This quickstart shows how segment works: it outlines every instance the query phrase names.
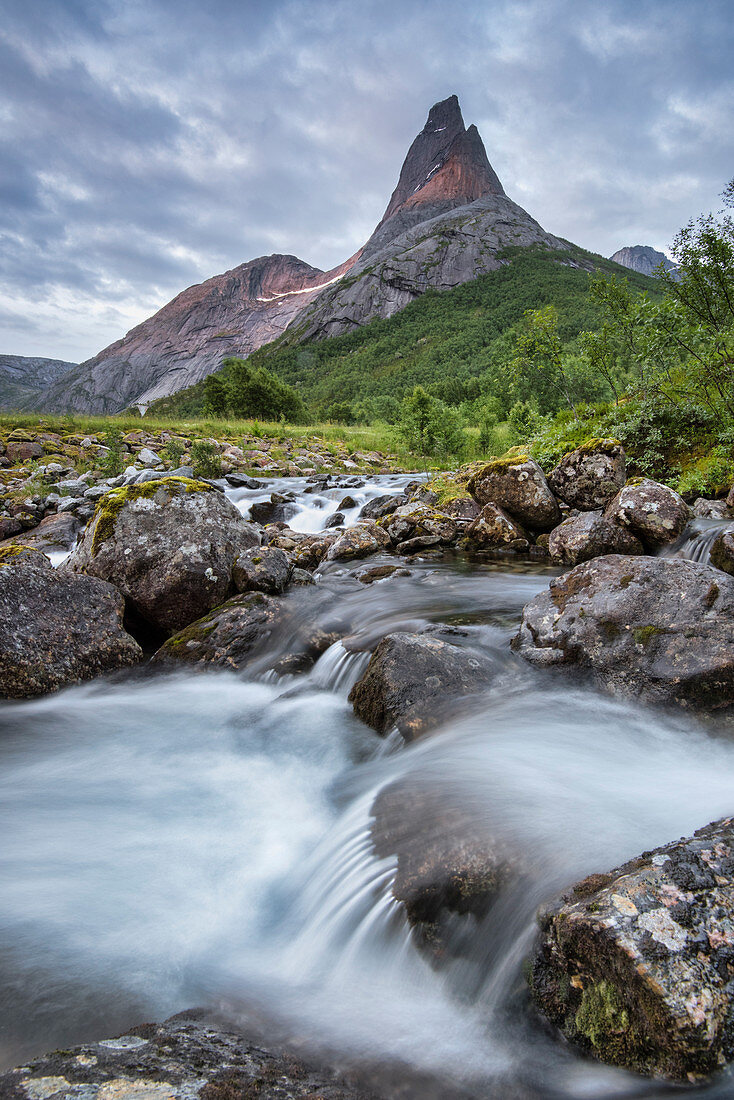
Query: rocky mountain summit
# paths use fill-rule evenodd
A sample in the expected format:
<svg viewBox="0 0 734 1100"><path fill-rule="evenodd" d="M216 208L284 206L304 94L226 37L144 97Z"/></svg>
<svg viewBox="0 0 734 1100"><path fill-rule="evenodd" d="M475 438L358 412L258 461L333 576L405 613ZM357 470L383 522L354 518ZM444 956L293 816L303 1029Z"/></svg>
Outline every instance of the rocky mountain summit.
<svg viewBox="0 0 734 1100"><path fill-rule="evenodd" d="M40 392L53 384L78 365L62 360L8 354L0 355L0 409L22 408Z"/></svg>
<svg viewBox="0 0 734 1100"><path fill-rule="evenodd" d="M660 264L667 270L672 271L677 270L677 266L663 253L656 250L650 246L635 245L622 248L615 252L609 259L641 274L654 277Z"/></svg>
<svg viewBox="0 0 734 1100"><path fill-rule="evenodd" d="M506 196L475 126L465 127L456 95L432 106L426 124L411 145L385 213L366 245L337 268L324 272L291 255L263 256L187 289L142 324L52 385L33 402L35 408L111 414L136 403L141 406L196 383L217 369L226 356L245 356L289 330L294 340L317 339L347 331L375 318L390 316L430 288L448 289L502 266L498 255L506 246L539 244L551 249L564 246Z"/></svg>

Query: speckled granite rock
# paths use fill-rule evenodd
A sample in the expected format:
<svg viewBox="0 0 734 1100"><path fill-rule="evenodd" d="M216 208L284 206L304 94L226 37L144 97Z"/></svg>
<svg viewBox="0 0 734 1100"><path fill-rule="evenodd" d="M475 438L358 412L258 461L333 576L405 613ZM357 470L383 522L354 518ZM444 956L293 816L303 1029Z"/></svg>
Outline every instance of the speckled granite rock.
<svg viewBox="0 0 734 1100"><path fill-rule="evenodd" d="M561 516L557 502L538 463L524 455L519 455L492 460L474 474L468 482L468 491L481 506L492 503L500 507L519 523L533 531L550 530L559 523Z"/></svg>
<svg viewBox="0 0 734 1100"><path fill-rule="evenodd" d="M628 529L641 540L647 549L654 551L674 541L683 531L690 519L690 510L679 494L669 487L647 478L632 479L614 496L605 509L605 517Z"/></svg>
<svg viewBox="0 0 734 1100"><path fill-rule="evenodd" d="M593 875L540 916L541 931L531 966L531 985L536 1002L568 1038L602 1060L642 1072L692 1080L712 1073L734 1057L734 821L729 817L698 831L694 836L651 851L608 873Z"/></svg>
<svg viewBox="0 0 734 1100"><path fill-rule="evenodd" d="M581 447L567 454L548 476L548 484L554 494L572 507L584 510L594 510L604 508L611 498L624 486L626 477L626 461L623 446L616 439L592 439Z"/></svg>
<svg viewBox="0 0 734 1100"><path fill-rule="evenodd" d="M146 1024L132 1029L127 1035L49 1054L0 1076L0 1100L195 1100L374 1100L374 1095L352 1086L330 1069L316 1068L287 1053L274 1054L260 1048L239 1034L208 1021L203 1013L184 1013L162 1024Z"/></svg>
<svg viewBox="0 0 734 1100"><path fill-rule="evenodd" d="M587 511L571 517L563 522L550 533L548 548L551 558L555 562L575 565L601 555L614 554L640 555L645 552L641 543L630 531L603 517L601 511Z"/></svg>

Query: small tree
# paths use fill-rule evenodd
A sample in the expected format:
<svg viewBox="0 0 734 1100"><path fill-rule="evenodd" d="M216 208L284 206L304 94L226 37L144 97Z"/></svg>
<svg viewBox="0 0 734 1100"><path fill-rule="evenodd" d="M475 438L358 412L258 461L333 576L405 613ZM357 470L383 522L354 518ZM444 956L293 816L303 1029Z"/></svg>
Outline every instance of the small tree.
<svg viewBox="0 0 734 1100"><path fill-rule="evenodd" d="M398 433L410 450L426 459L433 455L440 457L457 456L463 452L465 442L461 420L457 412L449 408L426 392L421 386L416 386L412 393L404 398L397 427Z"/></svg>
<svg viewBox="0 0 734 1100"><path fill-rule="evenodd" d="M223 417L227 415L228 407L228 396L226 387L220 378L216 375L212 374L205 379L204 386L204 416Z"/></svg>
<svg viewBox="0 0 734 1100"><path fill-rule="evenodd" d="M571 409L574 403L564 368L562 343L558 330L558 315L555 306L550 305L525 312L525 326L517 338L513 356L508 365L509 372L516 377L533 375L538 399L546 395L546 403L552 406L557 403L556 395L560 392Z"/></svg>

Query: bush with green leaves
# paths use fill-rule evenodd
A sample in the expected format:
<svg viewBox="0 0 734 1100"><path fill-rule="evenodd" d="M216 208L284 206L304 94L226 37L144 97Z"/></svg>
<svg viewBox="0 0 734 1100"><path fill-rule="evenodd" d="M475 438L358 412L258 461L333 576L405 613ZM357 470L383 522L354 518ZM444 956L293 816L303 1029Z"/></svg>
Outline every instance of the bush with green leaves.
<svg viewBox="0 0 734 1100"><path fill-rule="evenodd" d="M221 458L215 445L207 440L195 440L192 444L191 451L192 465L195 476L205 478L218 478L221 474Z"/></svg>
<svg viewBox="0 0 734 1100"><path fill-rule="evenodd" d="M183 445L178 439L171 439L166 444L161 453L170 469L177 469L181 464L185 450Z"/></svg>
<svg viewBox="0 0 734 1100"><path fill-rule="evenodd" d="M412 452L423 457L456 458L460 457L466 447L462 423L457 412L431 396L422 387L416 386L412 393L404 398L397 430L399 437Z"/></svg>
<svg viewBox="0 0 734 1100"><path fill-rule="evenodd" d="M125 468L127 455L122 432L116 426L109 426L102 436L102 443L107 449L107 454L101 457L98 463L99 468L108 476L113 477L122 473Z"/></svg>

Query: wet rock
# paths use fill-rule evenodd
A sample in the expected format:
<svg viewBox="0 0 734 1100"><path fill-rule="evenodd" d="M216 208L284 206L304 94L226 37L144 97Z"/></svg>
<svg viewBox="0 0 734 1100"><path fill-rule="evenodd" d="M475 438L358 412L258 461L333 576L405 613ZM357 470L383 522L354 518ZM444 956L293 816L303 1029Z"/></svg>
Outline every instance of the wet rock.
<svg viewBox="0 0 734 1100"><path fill-rule="evenodd" d="M565 520L549 534L548 548L551 559L555 562L575 565L601 555L614 554L641 555L645 552L641 543L632 533L609 520L605 519L601 511L586 511Z"/></svg>
<svg viewBox="0 0 734 1100"><path fill-rule="evenodd" d="M358 506L357 500L356 502L353 497L347 494L341 500L339 504L339 510L347 510L352 509Z"/></svg>
<svg viewBox="0 0 734 1100"><path fill-rule="evenodd" d="M712 565L730 575L734 575L734 525L733 523L719 533L712 545L710 552L710 560Z"/></svg>
<svg viewBox="0 0 734 1100"><path fill-rule="evenodd" d="M443 504L442 509L444 513L456 521L470 523L478 517L481 511L480 507L474 499L468 495L464 497L457 497Z"/></svg>
<svg viewBox="0 0 734 1100"><path fill-rule="evenodd" d="M641 698L650 702L705 708L728 707L734 698L734 633L731 628L734 611L734 581L712 566L680 559L609 555L586 562L550 582L549 590L536 596L524 609L521 626L511 645L527 660L542 667L587 669L600 684L619 695Z"/></svg>
<svg viewBox="0 0 734 1100"><path fill-rule="evenodd" d="M341 526L344 524L345 517L343 513L339 511L332 514L327 520L324 528L329 529Z"/></svg>
<svg viewBox="0 0 734 1100"><path fill-rule="evenodd" d="M467 485L468 491L480 506L492 503L500 507L519 523L533 531L550 530L558 524L561 518L557 502L547 483L540 466L534 460L522 455L492 460L473 475Z"/></svg>
<svg viewBox="0 0 734 1100"><path fill-rule="evenodd" d="M270 1053L220 1021L208 1017L202 1010L182 1013L161 1024L145 1024L131 1029L129 1034L65 1050L56 1051L0 1076L0 1097L5 1100L137 1100L298 1100L374 1100L374 1095L347 1083L328 1067L312 1065L287 1052Z"/></svg>
<svg viewBox="0 0 734 1100"><path fill-rule="evenodd" d="M493 676L492 662L484 654L469 648L459 647L427 634L396 632L383 638L373 653L365 674L352 688L349 697L357 716L383 736L396 725L405 740L410 741L439 724L444 718L452 697L479 692L488 686Z"/></svg>
<svg viewBox="0 0 734 1100"><path fill-rule="evenodd" d="M372 841L376 854L381 858L397 857L396 873L392 883L392 894L404 907L409 922L418 935L419 943L438 957L451 946L457 935L452 915L482 919L501 890L517 879L520 862L501 840L484 835L472 818L460 793L440 789L439 785L409 776L385 787L377 796L372 807Z"/></svg>
<svg viewBox="0 0 734 1100"><path fill-rule="evenodd" d="M291 561L283 550L272 546L258 546L246 551L237 558L232 569L233 582L239 592L255 590L272 595L280 595L288 585L291 569Z"/></svg>
<svg viewBox="0 0 734 1100"><path fill-rule="evenodd" d="M204 482L169 477L112 491L98 502L97 509L78 546L61 568L67 572L84 573L110 581L120 589L132 610L150 625L170 633L179 629L221 603L234 591L232 569L237 556L260 542L260 533L244 520L232 503Z"/></svg>
<svg viewBox="0 0 734 1100"><path fill-rule="evenodd" d="M330 547L326 555L326 560L351 560L368 556L378 552L391 544L388 535L373 522L366 521L345 530Z"/></svg>
<svg viewBox="0 0 734 1100"><path fill-rule="evenodd" d="M532 964L532 991L539 1006L569 1039L604 1061L646 1073L690 1081L711 1074L734 1057L734 1032L730 1024L734 1013L734 822L727 817L686 838L649 852L606 874L590 876L540 917L541 931Z"/></svg>
<svg viewBox="0 0 734 1100"><path fill-rule="evenodd" d="M574 508L590 511L603 509L624 485L626 478L626 462L624 449L617 439L591 439L580 447L566 455L548 476L548 485L554 494Z"/></svg>
<svg viewBox="0 0 734 1100"><path fill-rule="evenodd" d="M467 531L467 537L482 547L495 547L508 545L513 548L526 549L529 545L528 536L524 529L496 504L488 503L482 509L476 519L472 522Z"/></svg>
<svg viewBox="0 0 734 1100"><path fill-rule="evenodd" d="M63 576L53 569L48 558L40 551L19 546L0 548L0 695L10 698L21 698L44 694L78 681L91 679L104 673L136 664L143 657L139 646L123 629L124 600L110 583L86 576Z"/></svg>
<svg viewBox="0 0 734 1100"><path fill-rule="evenodd" d="M353 574L358 581L364 585L368 585L392 576L410 576L411 572L406 568L391 564L386 564L381 566L376 566L370 569L359 571Z"/></svg>
<svg viewBox="0 0 734 1100"><path fill-rule="evenodd" d="M238 670L244 668L261 651L275 629L285 620L285 605L260 592L251 592L233 597L167 640L153 656L152 661L157 664L174 665L181 663L207 665Z"/></svg>
<svg viewBox="0 0 734 1100"><path fill-rule="evenodd" d="M78 519L72 513L60 513L47 516L35 527L18 538L8 540L9 544L18 543L32 547L45 553L62 549L71 549L75 544L80 527Z"/></svg>
<svg viewBox="0 0 734 1100"><path fill-rule="evenodd" d="M628 529L641 540L648 550L656 550L676 540L683 531L690 519L690 510L678 493L666 486L647 478L639 478L628 482L610 501L604 513L606 518Z"/></svg>
<svg viewBox="0 0 734 1100"><path fill-rule="evenodd" d="M298 506L292 502L286 500L255 502L250 507L250 518L253 522L264 525L276 522L286 522L298 512Z"/></svg>
<svg viewBox="0 0 734 1100"><path fill-rule="evenodd" d="M392 513L398 508L406 503L404 495L386 495L375 498L364 505L359 514L359 519L374 519L376 520Z"/></svg>
<svg viewBox="0 0 734 1100"><path fill-rule="evenodd" d="M254 490L261 488L261 483L257 480L242 473L236 471L232 471L226 474L226 480L231 486L244 488Z"/></svg>
<svg viewBox="0 0 734 1100"><path fill-rule="evenodd" d="M728 519L731 515L731 511L725 500L713 499L699 497L693 502L692 511L695 518L705 518Z"/></svg>
<svg viewBox="0 0 734 1100"><path fill-rule="evenodd" d="M397 544L396 549L397 553L404 555L412 555L426 550L437 549L441 544L441 538L437 535L418 535Z"/></svg>
<svg viewBox="0 0 734 1100"><path fill-rule="evenodd" d="M311 570L316 569L325 556L329 548L339 536L335 531L322 532L311 534L293 531L286 526L266 528L263 534L263 542L281 549L287 552L297 566L304 569Z"/></svg>
<svg viewBox="0 0 734 1100"><path fill-rule="evenodd" d="M437 536L442 543L450 543L456 538L457 530L455 522L448 516L429 505L418 503L410 503L399 506L393 513L386 516L380 521L380 526L386 530L393 543L400 543L418 536Z"/></svg>
<svg viewBox="0 0 734 1100"><path fill-rule="evenodd" d="M9 539L18 534L23 530L23 525L17 517L11 516L0 516L0 539L5 540Z"/></svg>

